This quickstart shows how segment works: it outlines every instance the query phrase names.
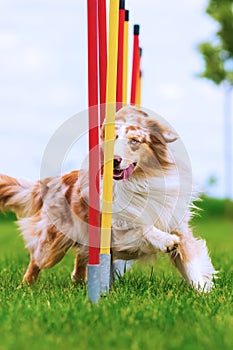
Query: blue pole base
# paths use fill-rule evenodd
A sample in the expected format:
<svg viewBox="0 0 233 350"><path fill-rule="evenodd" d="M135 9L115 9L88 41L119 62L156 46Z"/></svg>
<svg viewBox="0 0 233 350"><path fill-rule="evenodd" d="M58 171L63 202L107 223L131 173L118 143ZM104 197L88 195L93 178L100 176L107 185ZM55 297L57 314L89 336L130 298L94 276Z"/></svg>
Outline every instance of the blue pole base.
<svg viewBox="0 0 233 350"><path fill-rule="evenodd" d="M104 295L105 295L109 292L110 286L110 280L111 262L111 254L100 254L100 293Z"/></svg>
<svg viewBox="0 0 233 350"><path fill-rule="evenodd" d="M92 265L88 264L88 299L93 303L97 303L100 297L100 265Z"/></svg>

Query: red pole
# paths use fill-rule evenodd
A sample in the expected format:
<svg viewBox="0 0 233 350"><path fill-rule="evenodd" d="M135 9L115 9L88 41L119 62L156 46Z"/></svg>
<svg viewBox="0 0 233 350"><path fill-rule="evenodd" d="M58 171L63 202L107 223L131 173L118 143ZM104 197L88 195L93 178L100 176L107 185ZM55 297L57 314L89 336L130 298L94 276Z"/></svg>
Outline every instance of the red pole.
<svg viewBox="0 0 233 350"><path fill-rule="evenodd" d="M123 96L123 74L124 54L124 32L125 12L125 0L120 0L119 9L119 19L118 40L118 53L117 74L117 81L116 100L117 104L115 109L119 110L122 106Z"/></svg>
<svg viewBox="0 0 233 350"><path fill-rule="evenodd" d="M105 107L106 99L106 87L107 65L107 40L106 17L106 0L98 0L98 22L99 44L99 74L100 96L100 125L102 125L105 117L105 113L106 109Z"/></svg>
<svg viewBox="0 0 233 350"><path fill-rule="evenodd" d="M139 25L134 25L134 36L133 55L132 73L131 90L131 101L130 99L131 104L135 105L136 103L136 96L137 82L139 66L140 55L139 54L139 31L140 29Z"/></svg>
<svg viewBox="0 0 233 350"><path fill-rule="evenodd" d="M100 219L99 188L99 166L100 162L99 155L99 137L98 104L98 75L97 36L97 0L87 0L88 22L88 95L89 117L89 256L88 261L89 265L94 265L99 264L100 227Z"/></svg>
<svg viewBox="0 0 233 350"><path fill-rule="evenodd" d="M122 101L125 106L127 103L128 82L128 36L129 18L129 10L125 10L125 14L124 31L124 50L123 54L124 58L123 67L123 96Z"/></svg>

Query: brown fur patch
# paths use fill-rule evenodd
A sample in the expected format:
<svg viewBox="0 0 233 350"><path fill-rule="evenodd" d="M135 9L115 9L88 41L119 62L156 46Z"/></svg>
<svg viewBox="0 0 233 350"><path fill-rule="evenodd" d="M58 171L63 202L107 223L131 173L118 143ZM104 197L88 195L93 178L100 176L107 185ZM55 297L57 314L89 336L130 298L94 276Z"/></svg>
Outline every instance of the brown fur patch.
<svg viewBox="0 0 233 350"><path fill-rule="evenodd" d="M32 206L34 209L34 211L35 213L40 210L43 205L43 198L41 188L41 182L38 181L34 187L31 194L32 198Z"/></svg>
<svg viewBox="0 0 233 350"><path fill-rule="evenodd" d="M127 138L130 140L134 139L141 143L146 142L146 137L145 133L141 130L139 129L141 128L136 128L138 129L132 130L129 129L126 133Z"/></svg>
<svg viewBox="0 0 233 350"><path fill-rule="evenodd" d="M148 132L150 136L150 140L149 145L155 157L158 161L161 167L165 170L169 168L172 164L171 163L168 159L167 144L168 141L164 135L167 130L158 122L152 119L150 119L146 121L146 125Z"/></svg>
<svg viewBox="0 0 233 350"><path fill-rule="evenodd" d="M33 258L31 256L31 259L26 272L23 278L23 282L27 282L29 286L30 286L37 281L39 274L40 270L38 266L35 263Z"/></svg>
<svg viewBox="0 0 233 350"><path fill-rule="evenodd" d="M88 222L88 205L87 201L83 198L81 192L80 187L78 187L76 191L77 192L77 196L75 196L75 199L72 204L72 210L74 211L75 215L77 215L82 221L87 222Z"/></svg>
<svg viewBox="0 0 233 350"><path fill-rule="evenodd" d="M3 212L4 211L7 209L7 204L11 197L16 194L15 187L15 186L19 186L19 182L14 178L4 175L0 175L0 208Z"/></svg>
<svg viewBox="0 0 233 350"><path fill-rule="evenodd" d="M43 250L44 248L48 252L44 254L47 255L47 256L44 262L43 268L49 268L53 266L59 262L64 256L69 249L74 245L73 241L66 236L64 234L57 230L55 226L50 226L47 230L46 242L45 240L41 245L41 249Z"/></svg>
<svg viewBox="0 0 233 350"><path fill-rule="evenodd" d="M55 226L50 226L47 231L48 242L49 241L54 241L60 234L60 233L56 228Z"/></svg>
<svg viewBox="0 0 233 350"><path fill-rule="evenodd" d="M72 172L63 176L62 177L62 183L63 183L68 187L66 192L65 195L67 201L69 205L71 204L71 200L73 188L75 183L77 182L78 178L79 171L72 171Z"/></svg>
<svg viewBox="0 0 233 350"><path fill-rule="evenodd" d="M157 156L151 148L147 143L142 143L140 149L140 159L139 166L134 170L133 175L134 176L139 176L137 175L144 176L154 176L158 175L158 172L161 172L163 168Z"/></svg>
<svg viewBox="0 0 233 350"><path fill-rule="evenodd" d="M154 164L158 169L158 164L161 166L159 167L165 170L169 168L172 164L168 161L167 154L167 149L164 145L158 144L155 142L151 142L149 145L154 155L154 160L152 164Z"/></svg>
<svg viewBox="0 0 233 350"><path fill-rule="evenodd" d="M0 186L7 184L12 185L17 185L20 183L17 180L17 179L11 177L6 175L1 174L0 177Z"/></svg>
<svg viewBox="0 0 233 350"><path fill-rule="evenodd" d="M131 131L135 131L140 129L140 127L139 126L131 125L132 126L128 126L126 129L126 134L130 132Z"/></svg>
<svg viewBox="0 0 233 350"><path fill-rule="evenodd" d="M53 178L51 177L47 177L49 178L46 178L40 181L40 188L42 200L44 198L47 193L49 188L48 189L48 184Z"/></svg>
<svg viewBox="0 0 233 350"><path fill-rule="evenodd" d="M117 120L122 122L125 123L126 122L126 118L122 115L119 115L117 118Z"/></svg>
<svg viewBox="0 0 233 350"><path fill-rule="evenodd" d="M148 117L148 114L142 110L137 108L138 107L132 106L128 106L123 109L119 110L120 111L116 113L116 117L119 121L121 119L125 122L127 122L129 117L132 115L135 117L137 116L145 118L146 117Z"/></svg>

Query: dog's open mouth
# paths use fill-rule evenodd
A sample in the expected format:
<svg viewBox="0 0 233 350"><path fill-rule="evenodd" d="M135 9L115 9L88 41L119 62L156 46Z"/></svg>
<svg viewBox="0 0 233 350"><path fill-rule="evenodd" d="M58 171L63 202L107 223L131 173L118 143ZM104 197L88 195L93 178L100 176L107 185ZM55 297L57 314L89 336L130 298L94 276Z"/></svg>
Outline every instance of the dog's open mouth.
<svg viewBox="0 0 233 350"><path fill-rule="evenodd" d="M137 164L138 163L132 163L128 168L124 169L118 168L120 167L114 167L113 172L113 176L114 180L128 180L135 168Z"/></svg>

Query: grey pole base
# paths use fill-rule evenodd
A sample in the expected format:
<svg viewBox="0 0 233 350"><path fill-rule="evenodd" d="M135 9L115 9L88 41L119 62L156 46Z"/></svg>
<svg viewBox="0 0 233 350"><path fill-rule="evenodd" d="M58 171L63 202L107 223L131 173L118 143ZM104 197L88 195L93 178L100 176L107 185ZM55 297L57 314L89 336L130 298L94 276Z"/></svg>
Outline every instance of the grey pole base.
<svg viewBox="0 0 233 350"><path fill-rule="evenodd" d="M93 303L97 303L100 297L100 265L92 265L88 264L88 299Z"/></svg>
<svg viewBox="0 0 233 350"><path fill-rule="evenodd" d="M123 276L127 270L129 270L134 263L136 261L132 260L126 260L118 259L113 262L112 271L112 276L113 280L117 280L118 278Z"/></svg>
<svg viewBox="0 0 233 350"><path fill-rule="evenodd" d="M100 293L104 295L109 292L110 286L110 277L111 259L111 254L100 254Z"/></svg>

